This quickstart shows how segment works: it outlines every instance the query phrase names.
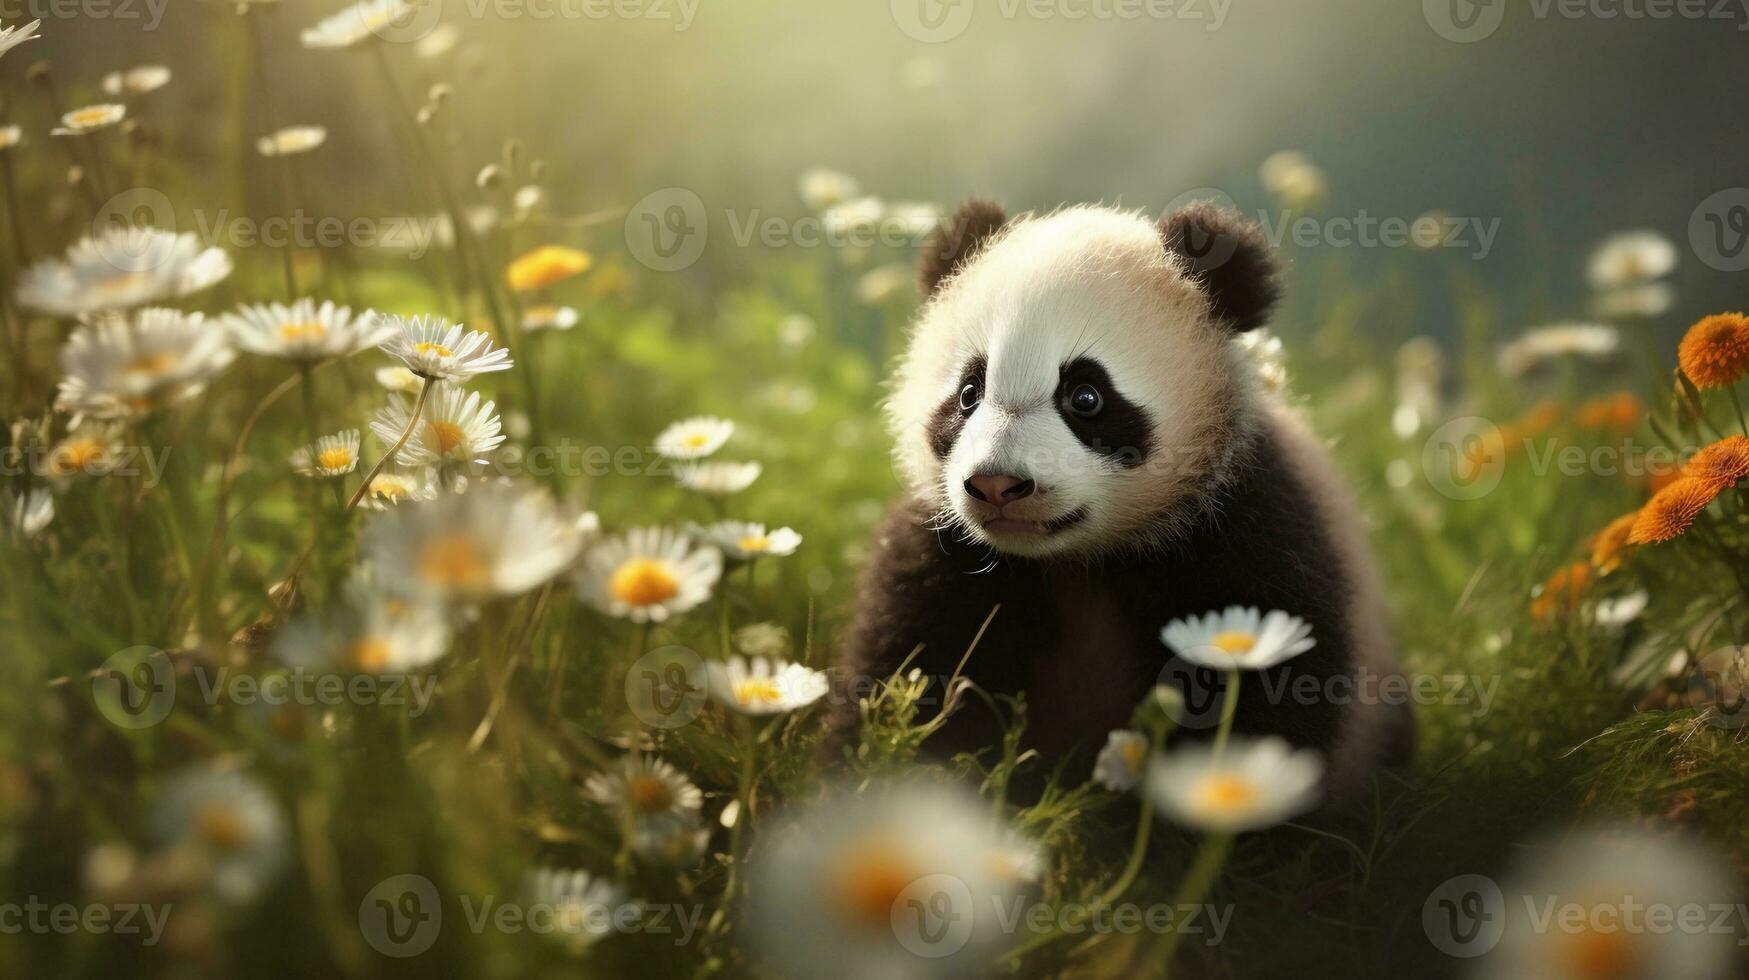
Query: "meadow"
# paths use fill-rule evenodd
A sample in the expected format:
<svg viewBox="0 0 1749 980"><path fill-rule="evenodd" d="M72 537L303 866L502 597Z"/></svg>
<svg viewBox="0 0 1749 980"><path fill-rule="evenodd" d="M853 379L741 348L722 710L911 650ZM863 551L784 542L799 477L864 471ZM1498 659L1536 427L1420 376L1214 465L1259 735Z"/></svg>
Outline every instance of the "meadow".
<svg viewBox="0 0 1749 980"><path fill-rule="evenodd" d="M1020 749L1026 705L989 699L951 677L860 678L861 729L836 757L818 752L833 666L875 523L903 489L878 406L915 303L916 248L952 202L889 202L848 175L797 160L788 229L817 231L820 245L684 259L684 196L570 211L562 170L514 142L482 155L416 46L382 43L403 6L376 0L291 33L249 32L262 4L225 9L258 44L298 44L368 66L372 119L291 124L272 79L235 75L256 105L247 137L204 168L178 166L178 122L154 117L154 94L183 80L157 65L75 80L31 60L31 26L0 24L4 468L0 477L0 639L13 675L0 691L0 970L15 976L1210 976L1736 976L1749 967L1740 894L1749 844L1741 650L1749 574L1749 441L1739 397L1749 360L1749 319L1686 305L1665 283L1678 251L1658 234L1626 230L1550 273L1586 275L1594 308L1531 321L1449 253L1411 243L1390 257L1405 269L1445 263L1440 293L1353 272L1341 252L1282 245L1296 302L1249 346L1260 372L1323 433L1368 516L1412 689L1379 693L1415 702L1420 750L1411 769L1380 775L1362 806L1325 814L1289 785L1256 785L1224 810L1185 800L1173 781L1303 770L1238 742L1225 757L1174 747L1184 705L1157 691L1092 772L1052 773L1041 801L1018 805L1005 787L1039 765ZM393 129L418 208L369 228L291 222L332 190L317 167L331 128L368 124ZM1537 926L1523 895L1706 911L1694 929ZM1274 215L1317 215L1334 175L1292 151L1259 162ZM999 711L1010 740L945 766L918 757L946 711ZM1454 311L1460 333L1434 340L1414 326L1430 307ZM241 193L226 226L208 223L219 183Z"/></svg>

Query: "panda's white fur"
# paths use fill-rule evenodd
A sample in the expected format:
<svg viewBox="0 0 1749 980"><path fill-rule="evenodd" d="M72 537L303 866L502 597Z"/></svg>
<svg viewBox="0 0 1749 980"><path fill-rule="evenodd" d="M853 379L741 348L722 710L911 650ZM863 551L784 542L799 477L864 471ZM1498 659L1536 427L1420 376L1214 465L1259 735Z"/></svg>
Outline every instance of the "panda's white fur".
<svg viewBox="0 0 1749 980"><path fill-rule="evenodd" d="M1043 216L1014 219L959 272L945 281L920 313L887 406L899 467L916 497L971 538L1005 552L1035 556L1083 554L1159 541L1215 491L1247 427L1258 420L1256 380L1229 327L1214 320L1207 297L1174 256L1162 248L1159 229L1141 213L1079 205ZM1127 399L1144 407L1153 418L1153 451L1140 467L1128 468L1083 446L1059 415L1054 398L1060 366L1082 355L1098 360ZM1085 507L1087 518L1053 535L993 538L984 532L960 488L973 472L1024 472L1046 490L1008 508L1029 519L1048 520ZM931 412L955 391L964 364L978 355L987 359L986 408L971 416L945 461L932 452L927 432Z"/></svg>

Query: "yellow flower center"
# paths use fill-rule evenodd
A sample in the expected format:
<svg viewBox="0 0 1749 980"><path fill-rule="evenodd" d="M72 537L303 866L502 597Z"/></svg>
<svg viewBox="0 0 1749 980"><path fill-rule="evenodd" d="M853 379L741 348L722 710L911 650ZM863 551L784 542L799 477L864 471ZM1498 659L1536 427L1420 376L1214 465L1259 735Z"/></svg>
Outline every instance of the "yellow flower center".
<svg viewBox="0 0 1749 980"><path fill-rule="evenodd" d="M697 432L689 434L685 437L684 442L685 446L692 449L700 449L707 445L710 441L710 436L702 432Z"/></svg>
<svg viewBox="0 0 1749 980"><path fill-rule="evenodd" d="M415 352L422 354L434 354L438 356L447 358L455 356L453 351L441 344L427 341L415 344Z"/></svg>
<svg viewBox="0 0 1749 980"><path fill-rule="evenodd" d="M1248 632L1240 631L1225 631L1215 635L1210 641L1211 645L1230 655L1238 656L1251 652L1257 644L1257 635Z"/></svg>
<svg viewBox="0 0 1749 980"><path fill-rule="evenodd" d="M1137 739L1120 742L1119 755L1125 766L1126 770L1132 774L1139 772L1148 748L1145 741Z"/></svg>
<svg viewBox="0 0 1749 980"><path fill-rule="evenodd" d="M97 125L110 119L111 111L104 107L91 107L70 112L65 121L72 127L79 128Z"/></svg>
<svg viewBox="0 0 1749 980"><path fill-rule="evenodd" d="M1642 975L1642 951L1634 936L1623 930L1603 932L1588 929L1575 935L1565 936L1560 958L1565 966L1564 975L1591 980L1621 980Z"/></svg>
<svg viewBox="0 0 1749 980"><path fill-rule="evenodd" d="M55 454L52 465L54 471L65 474L85 472L102 463L105 453L105 447L100 441L90 438L80 438L62 445Z"/></svg>
<svg viewBox="0 0 1749 980"><path fill-rule="evenodd" d="M782 694L774 679L768 677L746 678L732 685L732 693L739 704L746 706L761 704L775 704L782 700Z"/></svg>
<svg viewBox="0 0 1749 980"><path fill-rule="evenodd" d="M679 594L679 580L665 562L649 558L634 558L624 563L614 571L610 583L610 590L617 599L627 605L640 607L659 604Z"/></svg>
<svg viewBox="0 0 1749 980"><path fill-rule="evenodd" d="M175 366L176 360L174 356L168 353L159 353L143 355L128 363L125 370L129 373L147 375L163 374Z"/></svg>
<svg viewBox="0 0 1749 980"><path fill-rule="evenodd" d="M344 447L332 447L319 452L316 460L318 467L327 470L337 470L349 468L353 462L353 455L351 449Z"/></svg>
<svg viewBox="0 0 1749 980"><path fill-rule="evenodd" d="M762 535L750 535L737 540L737 546L742 552L753 553L763 552L769 549L770 543L768 536Z"/></svg>
<svg viewBox="0 0 1749 980"><path fill-rule="evenodd" d="M372 481L370 493L375 497L397 502L407 496L410 491L409 485L399 477L389 476L380 476Z"/></svg>
<svg viewBox="0 0 1749 980"><path fill-rule="evenodd" d="M434 537L422 549L419 561L420 574L426 582L458 590L473 590L483 587L488 581L489 567L480 542L474 536L464 533Z"/></svg>
<svg viewBox="0 0 1749 980"><path fill-rule="evenodd" d="M237 851L247 842L247 832L241 817L233 807L219 803L208 803L199 807L194 816L194 828L199 837L210 846L222 851Z"/></svg>
<svg viewBox="0 0 1749 980"><path fill-rule="evenodd" d="M315 321L285 323L278 328L278 333L283 342L294 343L307 340L319 340L327 334L327 327L323 323Z"/></svg>
<svg viewBox="0 0 1749 980"><path fill-rule="evenodd" d="M921 874L901 848L892 842L878 841L857 846L831 873L831 891L835 896L839 911L851 925L872 929L885 930L891 928L892 907Z"/></svg>
<svg viewBox="0 0 1749 980"><path fill-rule="evenodd" d="M348 658L354 667L361 671L372 672L380 671L388 666L392 658L392 651L390 645L380 638L367 636L357 639L348 650Z"/></svg>
<svg viewBox="0 0 1749 980"><path fill-rule="evenodd" d="M452 422L434 419L427 423L428 432L440 455L448 456L465 441L465 433L460 426Z"/></svg>
<svg viewBox="0 0 1749 980"><path fill-rule="evenodd" d="M131 292L141 285L149 282L149 278L145 272L131 272L117 275L103 280L95 284L96 291L105 296L125 295Z"/></svg>
<svg viewBox="0 0 1749 980"><path fill-rule="evenodd" d="M1204 811L1217 813L1242 811L1254 803L1259 795L1257 788L1251 781L1235 774L1217 774L1207 778L1199 788L1197 795Z"/></svg>
<svg viewBox="0 0 1749 980"><path fill-rule="evenodd" d="M654 775L639 775L628 779L626 785L626 797L635 809L645 813L657 813L668 809L674 804L674 794L666 782Z"/></svg>

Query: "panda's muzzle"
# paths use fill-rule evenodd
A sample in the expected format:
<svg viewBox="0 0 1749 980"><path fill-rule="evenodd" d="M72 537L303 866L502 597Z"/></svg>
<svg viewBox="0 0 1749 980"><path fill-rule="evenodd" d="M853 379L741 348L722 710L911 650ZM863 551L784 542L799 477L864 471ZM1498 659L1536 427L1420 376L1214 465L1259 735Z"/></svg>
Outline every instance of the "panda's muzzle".
<svg viewBox="0 0 1749 980"><path fill-rule="evenodd" d="M1030 496L1037 488L1033 480L1005 474L976 474L965 481L964 490L975 499L999 507Z"/></svg>

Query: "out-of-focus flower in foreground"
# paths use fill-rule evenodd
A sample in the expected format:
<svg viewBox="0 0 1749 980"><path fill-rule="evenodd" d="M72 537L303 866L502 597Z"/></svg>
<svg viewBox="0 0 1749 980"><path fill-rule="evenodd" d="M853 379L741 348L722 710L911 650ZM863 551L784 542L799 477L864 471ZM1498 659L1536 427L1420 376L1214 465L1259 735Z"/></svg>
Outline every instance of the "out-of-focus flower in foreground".
<svg viewBox="0 0 1749 980"><path fill-rule="evenodd" d="M695 460L711 455L721 448L733 434L735 424L727 419L705 416L698 416L681 420L670 425L656 437L655 448L662 456L678 460Z"/></svg>
<svg viewBox="0 0 1749 980"><path fill-rule="evenodd" d="M759 462L735 462L722 461L698 463L678 469L675 474L677 482L684 488L709 496L729 496L747 489L761 475L762 467Z"/></svg>
<svg viewBox="0 0 1749 980"><path fill-rule="evenodd" d="M169 780L152 810L151 825L158 845L193 858L207 874L213 893L223 901L240 904L253 900L274 882L285 863L287 834L279 805L264 787L243 773L228 770L204 769L183 772Z"/></svg>
<svg viewBox="0 0 1749 980"><path fill-rule="evenodd" d="M1311 808L1316 802L1324 765L1317 751L1295 748L1280 738L1247 739L1235 736L1220 752L1205 744L1179 746L1151 762L1144 787L1164 815L1193 829L1225 833L1259 829L1278 824Z"/></svg>
<svg viewBox="0 0 1749 980"><path fill-rule="evenodd" d="M69 248L64 259L42 260L23 272L16 292L21 305L50 314L71 317L102 311L123 309L180 298L207 288L226 278L232 271L231 260L221 248L203 248L192 233L176 234L149 227L110 228L98 235L84 238Z"/></svg>
<svg viewBox="0 0 1749 980"><path fill-rule="evenodd" d="M361 554L390 590L428 597L442 605L518 595L540 586L565 569L575 558L580 545L571 517L563 515L545 492L505 481L486 481L466 491L386 510L367 523L361 539Z"/></svg>
<svg viewBox="0 0 1749 980"><path fill-rule="evenodd" d="M63 375L55 403L59 410L109 418L143 414L199 392L206 382L232 362L235 356L222 330L215 329L200 315L153 307L133 314L104 314L76 327L59 354Z"/></svg>
<svg viewBox="0 0 1749 980"><path fill-rule="evenodd" d="M1315 646L1310 626L1302 620L1279 610L1272 610L1265 614L1255 607L1232 606L1222 611L1172 621L1162 629L1161 640L1177 655L1190 663L1219 670L1265 669L1297 656Z"/></svg>

